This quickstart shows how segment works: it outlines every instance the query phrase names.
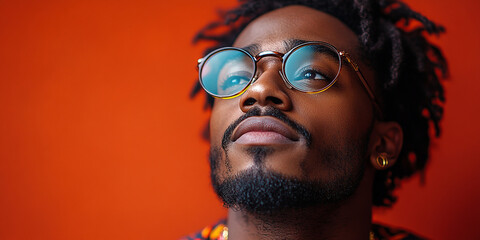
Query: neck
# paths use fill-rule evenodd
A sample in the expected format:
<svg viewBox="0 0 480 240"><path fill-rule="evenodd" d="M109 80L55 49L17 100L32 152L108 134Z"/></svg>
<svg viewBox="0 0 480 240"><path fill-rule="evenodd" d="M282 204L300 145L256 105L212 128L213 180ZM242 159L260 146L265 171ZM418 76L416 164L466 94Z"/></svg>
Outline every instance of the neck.
<svg viewBox="0 0 480 240"><path fill-rule="evenodd" d="M341 239L369 239L369 234L371 227L371 190L372 182L364 178L361 182L355 193L348 199L334 204L326 204L298 209L287 209L268 214L251 213L246 211L229 209L227 222L228 228L228 239L232 240L243 239Z"/></svg>

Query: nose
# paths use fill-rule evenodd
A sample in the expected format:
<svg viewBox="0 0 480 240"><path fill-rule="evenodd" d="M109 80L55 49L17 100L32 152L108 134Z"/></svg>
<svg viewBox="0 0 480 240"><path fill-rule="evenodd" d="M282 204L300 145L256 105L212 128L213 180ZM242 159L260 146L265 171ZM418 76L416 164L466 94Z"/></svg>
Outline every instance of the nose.
<svg viewBox="0 0 480 240"><path fill-rule="evenodd" d="M288 89L279 72L280 68L277 63L275 64L266 64L269 65L256 80L240 97L240 109L244 112L246 112L255 106L265 107L267 106L271 106L283 111L288 111L292 109L292 102L288 92L291 89Z"/></svg>

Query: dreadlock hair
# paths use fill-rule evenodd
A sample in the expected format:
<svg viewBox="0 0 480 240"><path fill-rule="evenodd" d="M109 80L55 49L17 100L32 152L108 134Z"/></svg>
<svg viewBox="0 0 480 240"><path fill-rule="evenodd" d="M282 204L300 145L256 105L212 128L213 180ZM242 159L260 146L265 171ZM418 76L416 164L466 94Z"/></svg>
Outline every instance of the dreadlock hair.
<svg viewBox="0 0 480 240"><path fill-rule="evenodd" d="M424 34L438 34L444 32L444 28L436 24L398 0L240 0L240 7L221 13L223 21L212 22L201 30L194 38L194 43L201 41L213 42L213 47L206 49L205 54L219 47L231 46L238 35L252 20L270 11L290 5L302 5L325 12L339 19L351 29L358 37L361 47L362 57L370 64L377 74L376 85L377 94L380 100L385 121L394 121L400 124L404 133L403 147L397 161L388 171L376 171L373 188L373 205L378 206L390 206L397 200L392 191L399 185L401 179L406 178L419 171L423 173L428 159L430 141L429 132L432 127L437 138L440 134L440 121L443 115L444 91L439 79L447 76L447 66L446 61L439 48L428 42ZM192 98L200 91L201 87L197 82L191 93ZM207 95L206 106L213 107L213 98ZM414 24L410 24L413 19Z"/></svg>

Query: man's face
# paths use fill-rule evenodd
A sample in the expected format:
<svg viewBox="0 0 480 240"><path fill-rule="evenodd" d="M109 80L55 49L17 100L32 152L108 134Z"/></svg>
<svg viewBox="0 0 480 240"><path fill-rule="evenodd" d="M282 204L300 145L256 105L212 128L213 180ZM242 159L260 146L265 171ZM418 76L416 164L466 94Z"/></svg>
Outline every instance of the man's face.
<svg viewBox="0 0 480 240"><path fill-rule="evenodd" d="M228 206L243 208L252 211L272 210L278 208L301 206L342 200L353 194L361 179L366 162L368 141L374 119L371 101L351 66L344 63L337 81L334 86L324 92L316 94L307 94L288 87L279 74L282 65L281 59L273 57L264 57L257 64L257 79L241 96L231 99L216 99L212 111L210 126L212 177L214 188ZM259 46L252 55L265 51L274 51L284 53L290 50L285 43L291 40L322 41L332 44L338 49L347 51L356 59L370 85L373 86L373 73L359 61L357 36L339 20L322 12L302 6L292 6L276 10L259 17L245 28L234 43L235 47Z"/></svg>

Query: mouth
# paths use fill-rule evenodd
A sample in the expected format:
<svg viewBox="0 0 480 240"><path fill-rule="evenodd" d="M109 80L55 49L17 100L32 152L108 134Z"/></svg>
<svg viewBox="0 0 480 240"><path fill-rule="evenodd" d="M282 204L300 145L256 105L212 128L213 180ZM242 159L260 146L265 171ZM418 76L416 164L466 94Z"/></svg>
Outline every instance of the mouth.
<svg viewBox="0 0 480 240"><path fill-rule="evenodd" d="M299 134L290 127L281 121L276 118L268 116L264 116L260 117L256 116L254 117L250 117L241 122L234 131L232 135L231 141L238 144L253 145L261 145L284 144L289 144L300 140Z"/></svg>

